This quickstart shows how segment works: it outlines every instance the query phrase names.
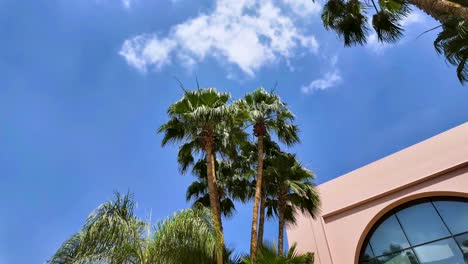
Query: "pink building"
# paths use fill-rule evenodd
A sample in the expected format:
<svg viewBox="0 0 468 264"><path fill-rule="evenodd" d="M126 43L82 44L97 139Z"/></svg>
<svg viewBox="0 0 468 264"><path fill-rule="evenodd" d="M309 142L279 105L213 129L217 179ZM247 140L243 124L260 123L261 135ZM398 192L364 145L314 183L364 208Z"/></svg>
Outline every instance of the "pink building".
<svg viewBox="0 0 468 264"><path fill-rule="evenodd" d="M397 264L461 264L468 263L468 122L457 127L349 173L318 186L322 201L321 214L315 219L300 215L297 225L288 227L287 232L289 244L297 242L300 252L315 252L315 264L372 264L376 263Z"/></svg>

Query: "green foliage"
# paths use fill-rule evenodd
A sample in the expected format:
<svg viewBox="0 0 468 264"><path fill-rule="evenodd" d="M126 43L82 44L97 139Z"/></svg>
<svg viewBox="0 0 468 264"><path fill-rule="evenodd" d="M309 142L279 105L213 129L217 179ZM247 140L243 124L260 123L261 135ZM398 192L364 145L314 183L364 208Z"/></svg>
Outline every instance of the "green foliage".
<svg viewBox="0 0 468 264"><path fill-rule="evenodd" d="M329 0L324 6L322 14L322 20L326 29L332 29L337 33L339 37L343 38L345 46L351 46L357 44L366 44L366 37L368 30L367 23L367 19L364 13L362 5L358 0L342 1L344 0Z"/></svg>
<svg viewBox="0 0 468 264"><path fill-rule="evenodd" d="M242 118L247 125L253 126L253 132L254 136L265 135L269 134L270 131L275 132L281 142L287 145L291 145L299 142L298 131L298 126L292 123L295 119L294 115L290 110L286 103L282 102L279 96L260 87L253 92L245 95L244 99L236 101L234 104L241 113L238 118Z"/></svg>
<svg viewBox="0 0 468 264"><path fill-rule="evenodd" d="M372 20L373 26L377 34L378 40L382 42L392 43L398 41L403 35L403 29L400 25L398 21L398 17L387 11L380 11L374 15Z"/></svg>
<svg viewBox="0 0 468 264"><path fill-rule="evenodd" d="M278 253L274 244L267 245L263 244L259 249L256 264L314 264L314 255L311 253L299 254L296 250L297 245L295 244L292 245L287 253L283 256L278 256ZM249 259L245 257L244 262L246 264L255 264Z"/></svg>
<svg viewBox="0 0 468 264"><path fill-rule="evenodd" d="M249 200L253 197L254 187L253 183L250 179L251 172L247 173L246 170L251 168L243 168L246 162L240 162L242 165L238 162L222 161L217 161L215 165L216 169L218 192L220 200L222 214L226 217L231 217L235 212L235 208L234 201L238 201L245 202ZM192 200L194 205L200 204L206 207L210 206L209 200L207 179L206 170L206 160L199 160L193 167L192 174L196 176L197 180L191 183L188 188L186 194L187 201ZM245 161L240 156L238 161Z"/></svg>
<svg viewBox="0 0 468 264"><path fill-rule="evenodd" d="M297 160L295 155L283 152L278 153L280 154L274 156L269 160L268 165L265 170L267 197L267 215L271 217L279 215L280 203L283 203L284 209L285 219L287 223L292 224L296 223L296 214L299 212L315 217L320 206L320 201L319 196L315 189L315 185L313 182L314 174L301 165Z"/></svg>
<svg viewBox="0 0 468 264"><path fill-rule="evenodd" d="M401 21L411 13L410 3L414 5L419 1L400 0L327 0L324 6L321 17L323 24L326 29L335 31L342 40L345 46L364 45L367 41L369 30L367 20L368 12L372 10L372 26L376 33L378 41L384 43L395 43L404 36L404 30ZM441 23L443 30L439 34L434 43L436 50L439 54L443 54L448 62L456 67L457 77L463 85L468 79L467 54L467 48L468 42L466 33L467 29L468 21L461 17L457 17L453 14L447 14L446 9L433 9L434 5L427 4L423 5L416 6L433 17ZM458 5L461 9L467 7L458 0L449 0L450 8Z"/></svg>
<svg viewBox="0 0 468 264"><path fill-rule="evenodd" d="M157 224L157 228L152 232L151 223L142 221L133 215L134 204L132 195L128 194L124 196L116 194L116 198L101 205L90 215L81 230L64 242L48 263L55 264L123 264L131 263L146 264L177 264L181 263L194 264L204 263L209 264L216 263L215 256L222 248L209 211L205 208L200 207L183 210Z"/></svg>
<svg viewBox="0 0 468 264"><path fill-rule="evenodd" d="M458 67L456 70L459 81L463 84L468 81L468 21L452 18L450 18L447 22L443 24L443 29L438 35L434 43L436 50L439 54L443 54L448 62L453 65Z"/></svg>
<svg viewBox="0 0 468 264"><path fill-rule="evenodd" d="M171 264L188 263L216 263L216 251L221 250L219 247L220 242L217 236L209 210L201 207L200 208L183 210L173 215L157 225L157 230L154 234L153 242L151 246L159 263Z"/></svg>
<svg viewBox="0 0 468 264"><path fill-rule="evenodd" d="M243 140L246 136L237 124L237 119L238 112L235 107L227 104L230 98L230 93L222 93L213 88L207 88L194 91L184 91L184 95L181 99L170 106L167 112L170 120L159 128L158 133L163 133L164 135L162 142L163 147L169 143L178 143L182 144L178 153L178 161L180 165L181 172L185 173L190 166L192 166L195 160L194 156L204 152L206 148L206 144L211 144L215 151L223 151L227 153L233 153L238 140Z"/></svg>

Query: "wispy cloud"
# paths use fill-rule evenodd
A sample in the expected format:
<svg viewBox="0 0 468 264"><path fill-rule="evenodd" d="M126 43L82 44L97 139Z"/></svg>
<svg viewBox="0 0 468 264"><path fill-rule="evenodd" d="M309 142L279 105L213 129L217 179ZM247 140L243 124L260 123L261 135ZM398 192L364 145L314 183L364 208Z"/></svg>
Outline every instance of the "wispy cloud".
<svg viewBox="0 0 468 264"><path fill-rule="evenodd" d="M320 13L320 12L322 8L321 4L317 1L305 0L283 0L286 4L290 6L294 13L300 16L305 17L306 17Z"/></svg>
<svg viewBox="0 0 468 264"><path fill-rule="evenodd" d="M323 74L323 76L310 82L309 84L301 87L301 92L305 94L312 94L317 91L329 89L330 88L339 85L343 80L339 70L337 69L338 56L335 55L330 59L329 64L329 70Z"/></svg>
<svg viewBox="0 0 468 264"><path fill-rule="evenodd" d="M170 63L175 61L189 67L193 67L199 62L209 57L222 63L236 65L241 71L250 76L254 75L256 71L265 66L283 60L287 61L298 55L297 49L306 50L311 53L318 53L319 44L314 35L304 33L304 29L298 23L291 12L285 12L284 5L279 5L273 0L240 0L236 1L226 0L218 0L214 9L209 13L200 15L172 27L169 34L165 36L160 36L153 34L142 34L126 40L123 45L120 53L130 65L141 71L158 70ZM291 10L297 9L296 5L291 5ZM310 7L310 12L315 12L315 7ZM284 4L289 4L290 0L284 0ZM310 1L306 1L312 5L315 4Z"/></svg>

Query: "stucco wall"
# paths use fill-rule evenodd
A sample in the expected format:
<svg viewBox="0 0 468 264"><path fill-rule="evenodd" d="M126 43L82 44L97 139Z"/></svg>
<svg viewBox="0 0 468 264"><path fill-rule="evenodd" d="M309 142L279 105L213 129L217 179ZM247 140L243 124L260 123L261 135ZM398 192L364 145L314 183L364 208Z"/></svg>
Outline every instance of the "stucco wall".
<svg viewBox="0 0 468 264"><path fill-rule="evenodd" d="M393 208L408 201L422 197L443 195L468 197L468 122L457 127L352 172L319 186L322 202L321 214L315 220L300 215L297 226L288 227L287 232L289 244L297 242L299 250L304 252L309 251L315 252L317 264L356 264L361 245L367 233L372 226L380 217Z"/></svg>

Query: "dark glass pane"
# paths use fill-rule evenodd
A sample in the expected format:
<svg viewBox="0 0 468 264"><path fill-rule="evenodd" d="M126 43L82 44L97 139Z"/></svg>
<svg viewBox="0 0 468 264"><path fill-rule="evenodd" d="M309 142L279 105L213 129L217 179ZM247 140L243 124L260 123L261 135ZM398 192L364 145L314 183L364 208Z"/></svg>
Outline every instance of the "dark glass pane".
<svg viewBox="0 0 468 264"><path fill-rule="evenodd" d="M378 258L378 262L376 263L383 264L418 264L418 262L414 254L411 250L406 250L401 252L381 257Z"/></svg>
<svg viewBox="0 0 468 264"><path fill-rule="evenodd" d="M420 246L413 248L421 264L435 264L433 263L442 264L465 264L462 253L457 245L452 238L447 239Z"/></svg>
<svg viewBox="0 0 468 264"><path fill-rule="evenodd" d="M377 259L373 259L371 260L362 262L362 264L380 264L381 262Z"/></svg>
<svg viewBox="0 0 468 264"><path fill-rule="evenodd" d="M402 250L409 247L409 244L405 237L403 232L395 216L393 215L387 219L383 222L380 225L374 232L370 240L371 245L375 255L378 256L387 254Z"/></svg>
<svg viewBox="0 0 468 264"><path fill-rule="evenodd" d="M468 263L468 233L455 237L455 239L462 250L463 252L466 263Z"/></svg>
<svg viewBox="0 0 468 264"><path fill-rule="evenodd" d="M363 253L360 257L360 261L367 260L368 260L374 257L374 255L371 248L370 249L370 244L368 243L366 247L364 252Z"/></svg>
<svg viewBox="0 0 468 264"><path fill-rule="evenodd" d="M428 203L417 204L397 212L397 216L408 238L409 242L413 245L424 243L449 236L450 234L433 206L429 201Z"/></svg>
<svg viewBox="0 0 468 264"><path fill-rule="evenodd" d="M468 231L468 202L458 201L434 201L434 204L452 233L454 235Z"/></svg>

